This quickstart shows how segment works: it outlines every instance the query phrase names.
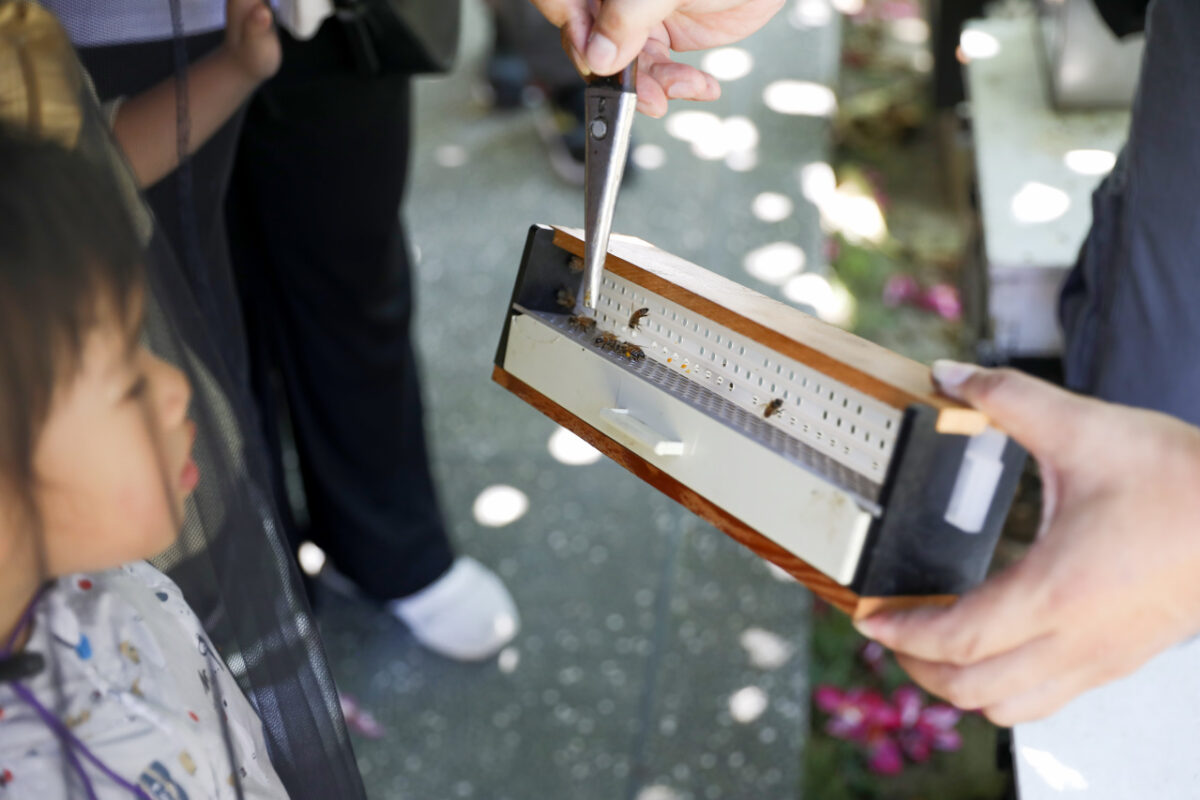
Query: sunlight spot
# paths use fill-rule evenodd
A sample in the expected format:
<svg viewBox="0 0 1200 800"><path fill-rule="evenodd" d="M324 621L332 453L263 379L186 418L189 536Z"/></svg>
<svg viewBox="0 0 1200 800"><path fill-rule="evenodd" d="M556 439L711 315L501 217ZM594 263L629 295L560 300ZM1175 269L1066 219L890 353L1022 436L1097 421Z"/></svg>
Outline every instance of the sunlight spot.
<svg viewBox="0 0 1200 800"><path fill-rule="evenodd" d="M647 786L640 790L636 796L635 800L681 800L681 795L673 789L667 786L660 784Z"/></svg>
<svg viewBox="0 0 1200 800"><path fill-rule="evenodd" d="M832 10L827 0L797 0L788 15L788 21L794 28L803 29L820 28L829 24L832 19Z"/></svg>
<svg viewBox="0 0 1200 800"><path fill-rule="evenodd" d="M665 128L668 134L680 140L691 143L716 135L721 127L721 119L716 115L708 111L687 110L670 113L665 120Z"/></svg>
<svg viewBox="0 0 1200 800"><path fill-rule="evenodd" d="M507 639L512 637L515 633L517 629L517 623L515 618L509 614L499 614L493 622L493 628L497 638Z"/></svg>
<svg viewBox="0 0 1200 800"><path fill-rule="evenodd" d="M755 197L752 204L752 212L759 220L770 223L779 222L789 217L793 213L794 207L791 198L783 194L775 192L762 192Z"/></svg>
<svg viewBox="0 0 1200 800"><path fill-rule="evenodd" d="M760 136L757 126L748 118L744 116L733 116L724 120L722 127L722 133L730 152L747 151L752 150L758 146Z"/></svg>
<svg viewBox="0 0 1200 800"><path fill-rule="evenodd" d="M656 144L639 144L633 151L632 160L640 168L646 170L653 170L661 168L664 164L666 159L666 155L664 149Z"/></svg>
<svg viewBox="0 0 1200 800"><path fill-rule="evenodd" d="M793 647L780 636L770 631L760 628L749 628L743 632L739 638L739 642L748 655L751 664L757 668L769 670L778 669L790 659L794 651Z"/></svg>
<svg viewBox="0 0 1200 800"><path fill-rule="evenodd" d="M506 674L510 674L515 671L520 661L520 652L514 647L507 647L500 652L498 658L498 666L501 672Z"/></svg>
<svg viewBox="0 0 1200 800"><path fill-rule="evenodd" d="M804 268L806 261L805 253L800 247L792 243L780 241L768 244L758 248L747 254L743 262L746 272L758 279L773 285L781 285Z"/></svg>
<svg viewBox="0 0 1200 800"><path fill-rule="evenodd" d="M602 453L584 440L566 428L560 427L550 437L548 443L548 450L553 457L561 463L569 465L587 465L595 463L601 459Z"/></svg>
<svg viewBox="0 0 1200 800"><path fill-rule="evenodd" d="M1017 221L1029 224L1046 223L1062 217L1070 207L1070 198L1063 190L1038 182L1028 182L1012 197L1011 210Z"/></svg>
<svg viewBox="0 0 1200 800"><path fill-rule="evenodd" d="M494 485L484 489L476 498L473 505L473 514L479 524L490 527L499 527L512 523L527 512L529 505L528 497L518 489L505 485Z"/></svg>
<svg viewBox="0 0 1200 800"><path fill-rule="evenodd" d="M930 28L926 21L918 17L904 17L891 21L890 28L892 35L896 40L909 44L919 45L927 42L930 35Z"/></svg>
<svg viewBox="0 0 1200 800"><path fill-rule="evenodd" d="M1064 162L1069 169L1081 175L1092 176L1104 175L1111 171L1116 162L1116 155L1110 151L1099 149L1080 149L1069 151L1064 157Z"/></svg>
<svg viewBox="0 0 1200 800"><path fill-rule="evenodd" d="M731 715L737 722L745 724L752 722L762 715L768 704L767 694L760 688L753 686L748 686L739 690L730 696L728 705Z"/></svg>
<svg viewBox="0 0 1200 800"><path fill-rule="evenodd" d="M959 52L961 61L978 60L985 60L995 57L1001 50L999 41L991 34L979 30L969 29L962 32L960 38Z"/></svg>
<svg viewBox="0 0 1200 800"><path fill-rule="evenodd" d="M707 52L701 61L701 68L721 81L733 81L747 76L753 69L754 59L748 51L737 47L725 47Z"/></svg>
<svg viewBox="0 0 1200 800"><path fill-rule="evenodd" d="M742 150L732 152L727 155L725 159L725 163L727 167L736 172L748 172L754 169L758 164L758 156L756 150Z"/></svg>
<svg viewBox="0 0 1200 800"><path fill-rule="evenodd" d="M464 165L468 160L468 155L466 149L458 145L447 144L437 147L434 154L435 160L439 165L448 168L456 168Z"/></svg>
<svg viewBox="0 0 1200 800"><path fill-rule="evenodd" d="M303 572L310 576L315 576L320 573L326 561L326 554L320 547L309 541L305 541L298 547L298 561Z"/></svg>
<svg viewBox="0 0 1200 800"><path fill-rule="evenodd" d="M782 114L821 117L830 117L837 109L837 101L833 91L829 87L809 81L789 80L779 80L768 85L764 91L763 98L766 105L772 110Z"/></svg>
<svg viewBox="0 0 1200 800"><path fill-rule="evenodd" d="M678 133L668 124L668 131L691 143L693 154L704 160L733 160L730 166L736 169L738 163L750 163L749 169L757 163L756 157L750 162L759 140L758 127L748 118L741 116L731 117L725 120L712 116L711 120L703 117L686 119L675 125ZM707 112L690 112L702 114Z"/></svg>
<svg viewBox="0 0 1200 800"><path fill-rule="evenodd" d="M864 9L865 4L864 0L831 0L832 6L839 12L845 15L852 16L862 13Z"/></svg>
<svg viewBox="0 0 1200 800"><path fill-rule="evenodd" d="M828 163L820 162L814 162L801 167L800 178L801 189L803 196L818 207L836 192L837 187L835 174L832 168Z"/></svg>
<svg viewBox="0 0 1200 800"><path fill-rule="evenodd" d="M805 273L791 279L784 285L783 293L791 301L812 307L820 319L835 325L844 326L848 325L853 317L855 309L855 301L846 288L839 283L834 283L819 275L812 273Z"/></svg>
<svg viewBox="0 0 1200 800"><path fill-rule="evenodd" d="M841 234L851 241L879 243L887 237L887 227L881 210L876 200L844 184L822 202L817 203L823 223L829 229Z"/></svg>

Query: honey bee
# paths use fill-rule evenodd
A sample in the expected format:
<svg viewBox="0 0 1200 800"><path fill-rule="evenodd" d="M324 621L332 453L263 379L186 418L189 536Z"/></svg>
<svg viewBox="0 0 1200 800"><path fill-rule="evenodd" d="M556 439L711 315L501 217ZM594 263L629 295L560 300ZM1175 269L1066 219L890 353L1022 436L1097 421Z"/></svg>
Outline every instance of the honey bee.
<svg viewBox="0 0 1200 800"><path fill-rule="evenodd" d="M568 263L569 269L573 272L582 272L584 269L584 263L582 258L578 256L572 256Z"/></svg>
<svg viewBox="0 0 1200 800"><path fill-rule="evenodd" d="M784 403L783 398L776 398L767 403L764 413L764 417L769 418L780 411Z"/></svg>
<svg viewBox="0 0 1200 800"><path fill-rule="evenodd" d="M568 326L571 328L577 328L583 331L589 331L596 326L596 320L591 317L583 315L572 315L568 317Z"/></svg>
<svg viewBox="0 0 1200 800"><path fill-rule="evenodd" d="M574 308L576 301L575 293L566 287L559 289L556 295L556 301L557 305L563 308L570 309Z"/></svg>
<svg viewBox="0 0 1200 800"><path fill-rule="evenodd" d="M603 350L614 350L620 347L621 343L619 339L614 334L607 332L603 332L594 339L594 344Z"/></svg>
<svg viewBox="0 0 1200 800"><path fill-rule="evenodd" d="M623 342L621 346L622 355L626 358L635 362L639 362L645 359L645 353L640 347L628 342Z"/></svg>
<svg viewBox="0 0 1200 800"><path fill-rule="evenodd" d="M647 306L634 311L629 321L629 328L636 330L641 320L649 314L650 310Z"/></svg>

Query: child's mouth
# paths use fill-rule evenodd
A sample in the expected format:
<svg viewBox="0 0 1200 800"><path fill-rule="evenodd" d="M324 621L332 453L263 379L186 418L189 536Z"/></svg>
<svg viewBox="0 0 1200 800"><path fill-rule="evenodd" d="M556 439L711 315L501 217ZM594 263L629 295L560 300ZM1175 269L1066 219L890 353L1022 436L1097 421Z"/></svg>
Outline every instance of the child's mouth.
<svg viewBox="0 0 1200 800"><path fill-rule="evenodd" d="M180 487L185 494L190 492L197 487L200 476L199 468L191 454L195 442L197 431L195 423L189 419L186 424L188 433L187 459L181 471L179 478Z"/></svg>
<svg viewBox="0 0 1200 800"><path fill-rule="evenodd" d="M192 457L189 456L180 474L180 487L185 493L189 493L197 487L200 476L199 469Z"/></svg>

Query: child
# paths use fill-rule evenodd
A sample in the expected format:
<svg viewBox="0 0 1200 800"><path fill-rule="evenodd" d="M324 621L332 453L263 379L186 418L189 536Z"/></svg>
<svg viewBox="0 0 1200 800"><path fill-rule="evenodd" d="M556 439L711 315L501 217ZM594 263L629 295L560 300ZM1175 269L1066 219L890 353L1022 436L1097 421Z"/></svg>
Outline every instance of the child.
<svg viewBox="0 0 1200 800"><path fill-rule="evenodd" d="M261 724L173 582L142 560L166 549L177 535L188 495L201 478L189 454L196 431L187 416L191 388L183 374L138 343L144 294L136 235L111 183L80 156L0 130L0 798L233 798L283 798L287 796L267 756Z"/></svg>

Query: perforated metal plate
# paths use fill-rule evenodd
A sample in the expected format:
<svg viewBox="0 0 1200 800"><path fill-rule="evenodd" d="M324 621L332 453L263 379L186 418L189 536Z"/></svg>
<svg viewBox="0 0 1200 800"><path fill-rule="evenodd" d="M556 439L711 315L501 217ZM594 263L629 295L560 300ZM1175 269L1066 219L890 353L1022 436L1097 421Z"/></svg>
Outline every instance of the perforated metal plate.
<svg viewBox="0 0 1200 800"><path fill-rule="evenodd" d="M606 272L596 308L598 328L640 346L650 360L683 379L714 392L753 417L795 439L876 485L883 482L903 413L826 376L815 369L772 350L702 316L618 276ZM776 399L784 400L779 411L766 418L767 405ZM634 329L628 324L638 309L649 309Z"/></svg>

